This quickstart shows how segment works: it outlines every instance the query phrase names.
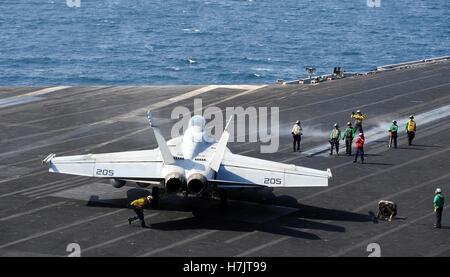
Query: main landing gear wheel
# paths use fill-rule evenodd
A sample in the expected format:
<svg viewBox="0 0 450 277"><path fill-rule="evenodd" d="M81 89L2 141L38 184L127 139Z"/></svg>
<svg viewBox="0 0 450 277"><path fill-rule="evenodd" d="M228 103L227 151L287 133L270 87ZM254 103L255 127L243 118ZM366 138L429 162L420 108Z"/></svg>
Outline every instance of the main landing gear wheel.
<svg viewBox="0 0 450 277"><path fill-rule="evenodd" d="M227 207L228 201L227 203L228 198L228 194L225 190L221 192L220 197L221 205L221 209L226 209Z"/></svg>
<svg viewBox="0 0 450 277"><path fill-rule="evenodd" d="M159 188L157 187L153 187L152 190L152 195L153 199L151 203L153 208L157 208L159 203Z"/></svg>

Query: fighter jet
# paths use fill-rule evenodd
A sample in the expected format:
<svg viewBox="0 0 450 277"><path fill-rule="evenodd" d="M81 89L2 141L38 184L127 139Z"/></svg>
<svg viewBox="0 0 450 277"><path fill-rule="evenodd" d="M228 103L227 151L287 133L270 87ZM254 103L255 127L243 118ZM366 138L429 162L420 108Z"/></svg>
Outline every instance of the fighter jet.
<svg viewBox="0 0 450 277"><path fill-rule="evenodd" d="M171 194L181 194L188 196L220 195L221 205L227 207L227 191L235 189L257 188L271 187L275 188L290 187L315 187L328 186L328 179L332 177L330 169L324 171L288 164L281 163L234 154L226 147L230 136L229 128L232 117L228 122L219 140L215 140L205 134L205 118L196 114L191 119L184 135L167 141L167 143L149 111L148 116L148 121L157 141L158 148L150 150L131 151L99 154L90 154L58 157L54 154L48 155L42 162L49 167L49 172L109 179L113 187L120 188L128 182L134 182L143 187L151 186L154 202L157 203L160 193Z"/></svg>

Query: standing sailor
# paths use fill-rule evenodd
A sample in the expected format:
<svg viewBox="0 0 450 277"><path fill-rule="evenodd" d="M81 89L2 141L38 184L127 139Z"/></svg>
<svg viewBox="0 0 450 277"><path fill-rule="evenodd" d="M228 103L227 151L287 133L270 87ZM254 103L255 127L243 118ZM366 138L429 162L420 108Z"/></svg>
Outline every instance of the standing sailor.
<svg viewBox="0 0 450 277"><path fill-rule="evenodd" d="M409 118L408 122L407 122L405 127L408 137L408 145L412 145L412 141L413 141L415 137L416 127L416 123L414 120L414 116L410 115Z"/></svg>
<svg viewBox="0 0 450 277"><path fill-rule="evenodd" d="M433 203L434 205L434 211L436 215L436 221L435 228L441 228L441 224L442 214L445 202L445 200L443 196L441 194L441 189L439 188L437 188L435 192L435 195Z"/></svg>
<svg viewBox="0 0 450 277"><path fill-rule="evenodd" d="M357 110L356 113L352 112L351 117L351 118L355 120L354 124L355 128L355 132L357 131L361 133L363 133L362 122L366 117L366 115L362 114L360 110Z"/></svg>
<svg viewBox="0 0 450 277"><path fill-rule="evenodd" d="M391 148L392 146L392 144L394 144L394 148L397 148L397 144L398 130L398 126L396 121L394 120L393 119L391 126L390 125L388 132L389 130L389 143L388 147Z"/></svg>
<svg viewBox="0 0 450 277"><path fill-rule="evenodd" d="M297 147L297 151L301 152L300 151L300 146L302 131L301 125L299 120L297 120L293 127L291 132L293 136L293 150L295 153L296 149L296 145Z"/></svg>
<svg viewBox="0 0 450 277"><path fill-rule="evenodd" d="M348 126L344 132L343 138L341 139L345 140L346 149L346 153L347 155L351 155L352 153L351 148L355 133L355 129L352 126L351 122L348 122L347 125Z"/></svg>
<svg viewBox="0 0 450 277"><path fill-rule="evenodd" d="M358 156L361 156L361 162L363 165L364 161L364 148L365 138L363 133L359 133L359 134L356 140L355 141L356 152L354 161L352 162L354 163L358 162L357 161Z"/></svg>
<svg viewBox="0 0 450 277"><path fill-rule="evenodd" d="M330 134L330 139L329 141L331 145L330 154L331 155L333 155L333 150L334 146L336 149L336 153L339 157L339 141L341 137L341 132L337 123L336 124L335 122L334 127Z"/></svg>

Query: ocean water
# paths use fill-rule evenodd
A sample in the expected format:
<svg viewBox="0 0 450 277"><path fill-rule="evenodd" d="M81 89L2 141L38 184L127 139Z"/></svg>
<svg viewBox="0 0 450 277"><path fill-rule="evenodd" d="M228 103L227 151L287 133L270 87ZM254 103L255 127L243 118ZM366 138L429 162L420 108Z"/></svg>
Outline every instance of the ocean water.
<svg viewBox="0 0 450 277"><path fill-rule="evenodd" d="M381 0L381 8L369 8L365 0L282 0L80 0L80 8L68 7L65 0L0 0L0 85L115 85L272 83L279 78L289 80L306 76L305 67L310 65L316 67L318 74L331 72L333 66L340 66L349 71L366 71L381 65L450 54L450 0Z"/></svg>

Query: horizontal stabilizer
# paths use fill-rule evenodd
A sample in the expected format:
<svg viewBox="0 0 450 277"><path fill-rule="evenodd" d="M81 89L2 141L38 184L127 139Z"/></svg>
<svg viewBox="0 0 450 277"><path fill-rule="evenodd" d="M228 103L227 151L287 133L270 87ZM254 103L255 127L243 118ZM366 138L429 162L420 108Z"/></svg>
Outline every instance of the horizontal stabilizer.
<svg viewBox="0 0 450 277"><path fill-rule="evenodd" d="M56 156L52 154L46 157L42 162L48 166L50 172L68 174L91 177L118 179L129 179L149 181L160 181L163 164L158 150L141 150L137 151L133 151L109 153L66 156Z"/></svg>
<svg viewBox="0 0 450 277"><path fill-rule="evenodd" d="M254 184L269 187L317 187L328 186L328 182L332 175L331 170L318 170L294 165L275 162L234 154L227 152L224 156L220 169L215 179L244 184Z"/></svg>

